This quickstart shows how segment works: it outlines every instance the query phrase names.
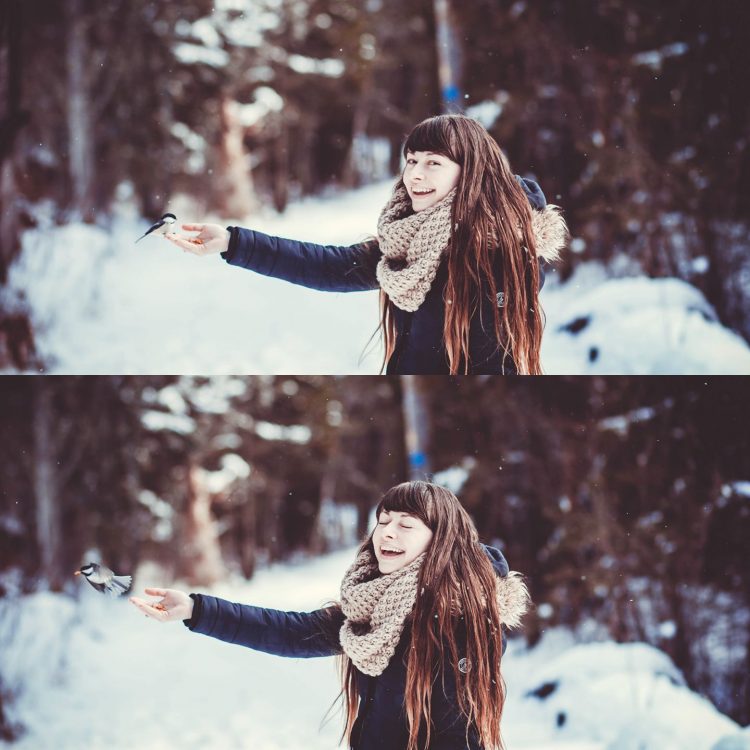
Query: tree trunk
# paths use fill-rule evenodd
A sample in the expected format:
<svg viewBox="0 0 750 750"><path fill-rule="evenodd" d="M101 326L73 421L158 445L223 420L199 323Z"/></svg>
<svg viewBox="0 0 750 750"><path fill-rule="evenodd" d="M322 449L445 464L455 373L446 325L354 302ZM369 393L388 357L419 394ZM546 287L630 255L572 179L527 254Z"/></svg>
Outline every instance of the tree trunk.
<svg viewBox="0 0 750 750"><path fill-rule="evenodd" d="M405 442L409 465L409 475L412 480L419 479L427 479L431 473L431 469L427 451L430 427L428 408L420 377L407 375L400 378L403 390L403 407L405 434Z"/></svg>
<svg viewBox="0 0 750 750"><path fill-rule="evenodd" d="M33 428L34 444L34 471L33 476L36 516L36 538L38 548L41 574L53 591L60 591L62 584L61 541L62 537L59 501L57 494L56 453L52 431L54 425L52 400L53 394L51 385L46 379L40 378L35 381L34 390Z"/></svg>
<svg viewBox="0 0 750 750"><path fill-rule="evenodd" d="M746 631L744 636L745 644L745 668L738 670L738 680L739 684L736 692L737 696L737 710L734 718L745 727L750 721L750 632ZM750 607L750 578L746 574L744 586L745 590L744 604L746 608ZM741 637L740 633L736 634Z"/></svg>
<svg viewBox="0 0 750 750"><path fill-rule="evenodd" d="M257 562L257 503L255 494L252 490L246 493L246 498L240 508L240 522L238 526L239 535L238 542L238 552L240 559L240 565L244 578L249 579L253 576Z"/></svg>
<svg viewBox="0 0 750 750"><path fill-rule="evenodd" d="M93 220L94 208L92 204L94 169L94 151L89 84L87 69L88 48L86 36L87 28L86 15L82 0L69 0L65 3L66 15L67 39L66 51L67 93L68 107L67 111L68 155L69 171L72 193L72 207L84 220Z"/></svg>
<svg viewBox="0 0 750 750"><path fill-rule="evenodd" d="M362 87L356 102L352 125L352 134L348 153L343 173L343 184L349 188L359 187L366 179L366 175L362 172L367 170L367 166L360 163L362 147L366 142L371 101L372 77L370 70L367 70L365 76Z"/></svg>
<svg viewBox="0 0 750 750"><path fill-rule="evenodd" d="M220 152L220 164L219 197L217 204L222 215L228 218L242 218L253 212L257 207L257 200L254 191L252 177L246 157L244 146L244 128L241 123L237 103L225 97L221 106L222 140Z"/></svg>
<svg viewBox="0 0 750 750"><path fill-rule="evenodd" d="M288 127L280 117L279 124L279 133L273 144L273 200L275 209L280 212L284 211L288 203L289 195L289 156Z"/></svg>
<svg viewBox="0 0 750 750"><path fill-rule="evenodd" d="M463 99L460 82L461 76L461 52L455 16L451 9L449 0L434 0L439 83L440 83L442 105L445 112L463 112Z"/></svg>
<svg viewBox="0 0 750 750"><path fill-rule="evenodd" d="M337 478L336 473L333 469L333 463L329 457L320 480L319 501L317 515L309 546L310 553L318 555L330 551L330 534L323 529L323 525L331 519L322 519L321 516L327 502L333 502L336 492ZM343 545L340 533L335 548L339 548Z"/></svg>
<svg viewBox="0 0 750 750"><path fill-rule="evenodd" d="M11 263L20 248L18 213L18 203L16 199L16 188L11 158L7 158L0 165L0 284L4 284L7 280L7 273Z"/></svg>
<svg viewBox="0 0 750 750"><path fill-rule="evenodd" d="M203 470L199 467L192 465L188 472L188 504L186 516L186 535L188 555L186 562L186 572L190 583L198 585L210 585L223 579L225 573L216 526L211 511L212 499L205 482Z"/></svg>
<svg viewBox="0 0 750 750"><path fill-rule="evenodd" d="M297 144L294 157L297 168L296 172L300 185L302 195L312 195L318 187L318 182L314 162L316 131L318 126L317 121L311 113L300 121L297 128Z"/></svg>
<svg viewBox="0 0 750 750"><path fill-rule="evenodd" d="M632 639L629 624L629 610L632 605L628 600L628 595L625 585L626 578L621 575L616 561L620 559L616 536L618 532L616 519L611 508L611 502L604 489L606 484L602 477L607 462L602 455L593 455L591 462L590 480L592 509L595 525L596 540L601 553L613 563L605 575L609 591L609 597L612 608L610 612L608 627L613 638L618 642L625 642Z"/></svg>
<svg viewBox="0 0 750 750"><path fill-rule="evenodd" d="M4 55L6 62L5 69L0 77L0 88L5 90L4 112L0 119L0 285L7 281L7 270L19 247L19 232L17 191L14 176L12 155L17 134L29 121L29 113L21 108L22 60L21 56L22 44L21 3L17 0L5 0L0 13L0 55L6 49Z"/></svg>

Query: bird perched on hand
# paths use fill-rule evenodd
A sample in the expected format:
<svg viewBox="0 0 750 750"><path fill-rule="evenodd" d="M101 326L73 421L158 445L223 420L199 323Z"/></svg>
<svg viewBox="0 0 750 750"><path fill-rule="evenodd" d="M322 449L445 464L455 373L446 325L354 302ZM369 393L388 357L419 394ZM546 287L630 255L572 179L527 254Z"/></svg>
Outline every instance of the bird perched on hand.
<svg viewBox="0 0 750 750"><path fill-rule="evenodd" d="M169 232L176 221L176 216L171 213L165 213L160 220L156 222L147 230L143 236L136 240L136 243L150 234L166 235Z"/></svg>
<svg viewBox="0 0 750 750"><path fill-rule="evenodd" d="M119 596L125 593L131 588L132 580L132 576L118 576L111 570L105 566L94 563L88 563L73 574L76 575L83 575L90 584L98 591L103 593L107 592L115 596Z"/></svg>

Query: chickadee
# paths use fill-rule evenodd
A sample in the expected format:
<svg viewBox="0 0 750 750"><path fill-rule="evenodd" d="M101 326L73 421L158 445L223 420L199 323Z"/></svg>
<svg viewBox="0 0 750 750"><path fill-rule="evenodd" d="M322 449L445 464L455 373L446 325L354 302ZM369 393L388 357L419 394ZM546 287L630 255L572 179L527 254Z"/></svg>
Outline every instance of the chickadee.
<svg viewBox="0 0 750 750"><path fill-rule="evenodd" d="M131 588L132 580L132 576L116 576L113 571L105 566L94 563L88 563L75 572L74 575L83 575L90 584L98 591L103 593L107 592L115 596L119 596L125 593Z"/></svg>
<svg viewBox="0 0 750 750"><path fill-rule="evenodd" d="M176 221L176 216L171 213L167 213L162 216L160 220L155 223L147 230L145 234L136 241L136 243L145 237L150 234L156 234L165 235L171 230L172 226Z"/></svg>

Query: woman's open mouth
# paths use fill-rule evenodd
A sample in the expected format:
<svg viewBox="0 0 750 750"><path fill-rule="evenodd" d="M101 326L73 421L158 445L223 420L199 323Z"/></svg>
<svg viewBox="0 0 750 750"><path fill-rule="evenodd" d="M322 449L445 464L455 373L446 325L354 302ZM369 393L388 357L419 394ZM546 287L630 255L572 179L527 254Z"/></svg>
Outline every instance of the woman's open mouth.
<svg viewBox="0 0 750 750"><path fill-rule="evenodd" d="M419 189L412 189L412 195L419 198L424 197L431 194L435 192L434 189L425 190Z"/></svg>
<svg viewBox="0 0 750 750"><path fill-rule="evenodd" d="M385 557L393 558L405 553L404 550L400 550L399 548L391 547L381 547L381 554Z"/></svg>

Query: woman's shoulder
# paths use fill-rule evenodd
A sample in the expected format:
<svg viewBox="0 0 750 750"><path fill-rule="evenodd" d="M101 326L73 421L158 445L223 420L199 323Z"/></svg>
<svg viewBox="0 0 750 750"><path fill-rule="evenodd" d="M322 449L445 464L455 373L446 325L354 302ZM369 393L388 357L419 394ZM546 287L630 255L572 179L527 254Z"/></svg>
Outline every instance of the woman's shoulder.
<svg viewBox="0 0 750 750"><path fill-rule="evenodd" d="M516 179L524 191L532 207L537 210L542 210L547 204L546 198L541 188L537 182L529 178L526 178L516 175Z"/></svg>

